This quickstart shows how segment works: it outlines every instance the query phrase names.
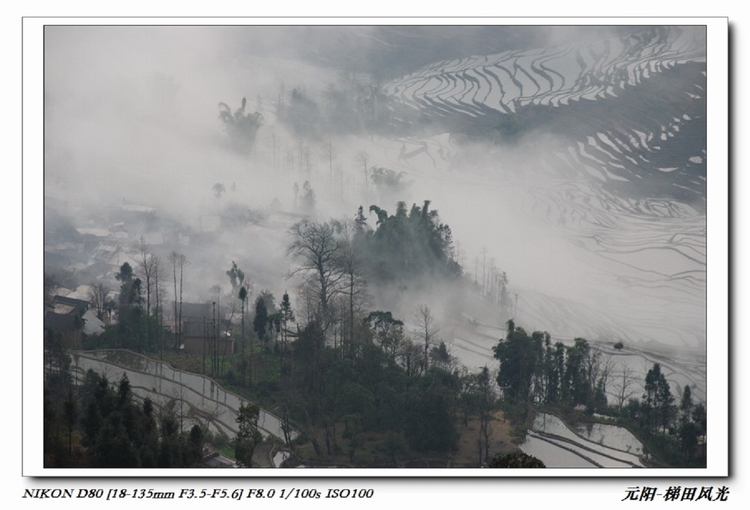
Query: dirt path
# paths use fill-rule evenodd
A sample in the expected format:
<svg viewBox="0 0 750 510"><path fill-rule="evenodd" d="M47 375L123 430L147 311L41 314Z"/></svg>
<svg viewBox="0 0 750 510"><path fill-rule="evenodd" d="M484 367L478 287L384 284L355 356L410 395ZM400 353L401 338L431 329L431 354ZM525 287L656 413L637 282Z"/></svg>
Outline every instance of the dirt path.
<svg viewBox="0 0 750 510"><path fill-rule="evenodd" d="M271 455L273 448L273 444L269 442L264 442L257 445L253 453L253 463L257 465L262 468L271 468L275 467L272 462Z"/></svg>

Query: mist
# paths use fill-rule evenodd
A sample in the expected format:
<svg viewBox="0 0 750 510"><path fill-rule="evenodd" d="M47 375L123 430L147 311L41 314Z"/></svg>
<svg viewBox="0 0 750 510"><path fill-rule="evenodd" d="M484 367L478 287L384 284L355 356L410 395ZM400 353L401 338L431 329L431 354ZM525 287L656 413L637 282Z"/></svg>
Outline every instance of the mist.
<svg viewBox="0 0 750 510"><path fill-rule="evenodd" d="M356 27L49 27L45 34L45 223L64 216L78 228L108 227L107 211L129 204L154 208L150 224L129 228L127 246L144 234L168 228L190 233L190 244L162 244L154 250L187 252L186 296L195 301L209 299L214 285L230 288L226 272L235 260L258 290L268 288L279 299L286 289L294 296L297 282L289 276L288 227L309 213L318 221L354 217L359 206L377 205L393 215L398 201L420 205L427 199L452 232L456 258L472 286L416 285L400 291L371 289L376 309L389 309L408 322L417 303L429 303L442 323L445 337L460 336L448 314L500 327L509 316L528 330L545 330L557 338L705 349L705 247L705 80L705 35L692 28L578 27ZM357 87L381 94L386 108L374 112L367 126L344 127L348 117L331 114L314 124L284 117L280 105L288 105L293 90L331 113L334 100ZM242 154L231 147L218 115L223 102L234 112L245 98L248 110L264 116L251 151ZM492 277L506 272L512 304L504 313L488 297ZM402 174L400 187L377 187L371 175L376 167ZM245 215L241 227L209 227L232 206ZM301 212L298 199L306 180L315 192L315 210ZM632 108L644 89L649 117L636 123ZM677 89L682 95L657 101L660 91ZM625 57L632 47L642 52L630 62ZM377 218L370 213L367 224L374 228Z"/></svg>

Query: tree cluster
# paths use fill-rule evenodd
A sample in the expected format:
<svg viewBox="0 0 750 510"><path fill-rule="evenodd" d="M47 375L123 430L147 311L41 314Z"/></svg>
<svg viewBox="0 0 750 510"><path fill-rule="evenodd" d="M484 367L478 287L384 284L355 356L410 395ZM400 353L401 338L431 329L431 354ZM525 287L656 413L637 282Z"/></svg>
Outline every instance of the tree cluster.
<svg viewBox="0 0 750 510"><path fill-rule="evenodd" d="M370 207L370 212L375 213L377 217L375 229L368 229L361 208L357 216L358 239L362 246L361 250L365 255L369 273L374 280L385 283L413 281L425 276L432 278L455 278L461 275L461 268L454 256L453 241L451 230L447 224L441 223L437 210L430 210L430 200L425 200L422 207L413 204L409 210L404 202L398 202L395 214L390 215L383 209L374 205Z"/></svg>
<svg viewBox="0 0 750 510"><path fill-rule="evenodd" d="M679 404L677 404L661 365L656 362L646 374L642 399L630 398L622 410L623 418L639 430L642 435L672 464L683 465L705 465L706 457L706 449L707 416L705 404L693 402L691 386L685 386L682 390L682 394Z"/></svg>
<svg viewBox="0 0 750 510"><path fill-rule="evenodd" d="M397 172L393 170L385 168L372 166L369 171L369 178L374 186L381 203L392 203L397 202L407 195L407 192L411 182L407 180L405 172ZM367 177L367 169L365 173Z"/></svg>
<svg viewBox="0 0 750 510"><path fill-rule="evenodd" d="M341 134L381 132L392 128L392 107L389 100L377 86L361 84L353 80L347 80L342 87L331 86L317 97L302 88L295 88L287 95L285 91L281 91L277 108L279 119L288 126L300 137L317 138L327 134Z"/></svg>
<svg viewBox="0 0 750 510"><path fill-rule="evenodd" d="M383 462L394 466L408 451L448 453L456 449L458 440L457 421L462 404L461 397L462 384L460 374L432 366L424 371L410 373L394 354L375 342L374 321L356 355L342 357L340 349L326 343L324 332L318 323L313 321L301 331L293 344L293 368L283 382L288 406L302 425L318 456L348 450L352 462L365 436L384 433L388 439L383 445ZM341 444L342 436L347 442Z"/></svg>
<svg viewBox="0 0 750 510"><path fill-rule="evenodd" d="M44 420L45 442L45 467L153 468L199 467L202 461L206 430L199 425L193 425L189 431L183 432L181 420L172 402L159 410L150 399L139 402L134 398L128 377L124 374L114 387L107 378L89 370L82 384L74 388L69 380L49 379L45 382Z"/></svg>
<svg viewBox="0 0 750 510"><path fill-rule="evenodd" d="M416 452L451 452L457 447L459 414L482 414L484 445L489 442L490 411L496 402L488 372L483 372L484 379L460 373L444 342L439 339L439 329L429 307L417 305L414 311L415 332L406 331L404 322L389 310L369 310L369 287L453 280L461 275L461 268L454 259L450 228L441 222L438 214L426 200L421 208L414 204L409 211L401 201L394 216L374 205L369 209L378 216L375 228L369 227L362 206L353 221L316 222L310 219L303 220L292 227L288 253L298 264L293 273L301 279L300 298L303 315L292 348L291 366L285 383L290 396L303 410L300 422L304 424L316 451L323 452L316 431L321 431L328 454L340 447L335 429L343 420L348 450L352 458L365 432L388 432L384 447L389 462L394 463L399 449L407 447Z"/></svg>
<svg viewBox="0 0 750 510"><path fill-rule="evenodd" d="M98 318L104 322L105 330L103 334L98 334L84 339L84 348L124 348L142 352L157 352L163 354L165 349L179 350L182 340L182 297L185 267L190 265L185 255L175 252L170 253L167 260L171 268L166 265L164 260L151 251L142 237L136 246L138 253L137 263L133 266L128 262L123 263L114 278L121 283L117 299L112 297L112 290L104 283L92 283L89 298ZM168 290L167 282L172 279L173 288L175 328L168 328L164 320L164 303Z"/></svg>
<svg viewBox="0 0 750 510"><path fill-rule="evenodd" d="M103 312L108 314L104 334L88 339L84 345L88 348L98 348L103 347L132 349L141 352L162 352L165 347L170 345L177 336L165 326L163 318L163 302L166 291L164 285L166 281L166 273L160 259L146 251L145 246L142 252L142 259L135 270L128 262L123 263L115 277L121 284L117 304L112 300L105 301ZM94 291L96 295L109 296L109 289L95 287ZM101 299L97 297L95 301L98 310Z"/></svg>
<svg viewBox="0 0 750 510"><path fill-rule="evenodd" d="M408 214L405 203L399 202L395 216L376 206L370 208L378 217L375 229L369 227L362 206L353 220L320 222L307 218L294 225L290 230L291 240L286 251L297 264L292 273L301 279L299 296L308 322L315 320L326 334L332 334L350 349L356 349L355 342L356 330L361 328L357 316L362 315L369 301L369 286L406 285L413 283L418 285L455 279L461 275L461 268L454 257L450 227L440 222L438 212L429 208L431 202L425 201L422 207L413 204ZM376 329L381 329L389 324L381 318L376 322Z"/></svg>
<svg viewBox="0 0 750 510"><path fill-rule="evenodd" d="M500 341L494 348L494 357L500 361L500 368L497 381L504 392L506 399L518 403L551 404L562 403L571 406L582 405L592 411L606 407L606 387L610 377L611 363L603 359L600 352L592 350L585 339L576 338L573 346L566 346L560 342L552 344L550 335L545 332L535 332L530 335L521 327L516 327L513 320L508 320L506 338Z"/></svg>
<svg viewBox="0 0 750 510"><path fill-rule="evenodd" d="M549 333L535 332L530 335L509 320L506 335L494 348L494 353L500 364L497 381L502 391L505 404L523 422L535 406L550 406L564 413L581 406L590 414L596 412L612 417L635 432L653 451L657 451L662 462L679 466L705 464L706 409L703 403L694 404L689 385L683 389L681 402L678 406L661 364L655 363L647 373L643 385L644 393L640 399L632 396L636 391L630 388L636 383L631 370L624 368L619 377L615 380L612 361L590 346L585 339L576 338L572 347L558 342L552 344ZM614 406L608 402L608 386L614 390L615 401Z"/></svg>
<svg viewBox="0 0 750 510"><path fill-rule="evenodd" d="M371 229L362 207L353 220L319 222L307 217L292 227L287 252L297 263L293 272L300 284L296 311L286 291L278 307L268 289L255 295L244 271L233 261L226 273L232 288L229 300L239 313L239 322L216 320L216 328L238 340L238 353L212 354L210 374L237 391L251 391L255 397L272 399L288 431L293 423L320 453L333 454L344 450L354 464L366 439L382 436L378 452L383 464L394 465L410 454L447 454L457 449L459 419L481 414L485 446L489 440L489 422L495 399L486 370L481 377L460 372L445 343L441 341L434 317L427 306L414 304L415 331L407 331L403 320L390 311L371 309L370 286L457 278L462 272L454 259L450 229L426 200L422 207L399 204L393 217L374 205L378 223ZM175 452L190 442L190 436L180 433L170 409L155 410L151 401L136 405L125 379L115 392L104 378L90 374L80 393L73 396L78 411L74 434L92 466L114 462L121 466L186 466L186 456ZM105 346L152 352L181 343L182 287L187 258L175 252L169 257L171 268L167 284L162 264L141 239L138 263L123 263L117 276L121 288L113 319L107 328ZM253 431L253 406L241 411L241 433L232 444L241 464L251 466L252 452L260 439ZM168 335L161 317L165 286L174 292L175 330ZM103 456L104 449L117 450L116 461ZM190 369L201 371L199 359ZM56 430L50 421L44 431ZM480 459L490 456L485 447ZM203 373L208 369L204 352Z"/></svg>
<svg viewBox="0 0 750 510"><path fill-rule="evenodd" d="M231 147L239 152L247 154L253 151L257 133L263 123L263 115L258 111L251 113L246 111L247 101L243 96L241 106L233 112L227 104L223 103L219 103L219 118L226 131Z"/></svg>

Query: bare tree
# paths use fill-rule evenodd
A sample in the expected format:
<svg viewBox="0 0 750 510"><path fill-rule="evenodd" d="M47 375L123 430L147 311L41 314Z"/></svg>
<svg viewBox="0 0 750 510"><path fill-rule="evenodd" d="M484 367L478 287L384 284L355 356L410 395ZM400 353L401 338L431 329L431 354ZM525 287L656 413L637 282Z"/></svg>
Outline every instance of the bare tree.
<svg viewBox="0 0 750 510"><path fill-rule="evenodd" d="M637 393L638 388L634 387L638 381L638 377L634 370L626 364L622 364L620 372L617 375L614 383L613 384L619 408L622 407L631 397Z"/></svg>
<svg viewBox="0 0 750 510"><path fill-rule="evenodd" d="M152 255L154 286L155 302L154 309L156 316L158 329L157 330L156 339L160 354L163 352L162 338L163 313L162 298L164 294L164 289L163 284L165 280L165 276L162 262L156 255Z"/></svg>
<svg viewBox="0 0 750 510"><path fill-rule="evenodd" d="M434 317L429 307L423 303L417 306L414 317L418 326L415 334L424 341L424 361L425 371L429 366L429 353L431 345L438 343L439 339L439 333L440 329L435 322Z"/></svg>
<svg viewBox="0 0 750 510"><path fill-rule="evenodd" d="M411 339L411 338L406 337L399 347L399 351L397 355L401 365L406 370L407 376L411 377L423 373L425 367L424 366L423 348L419 345L415 344Z"/></svg>
<svg viewBox="0 0 750 510"><path fill-rule="evenodd" d="M612 377L614 370L615 363L611 355L605 354L601 363L601 366L599 378L597 382L597 387L600 387L603 394L606 399L607 391L607 387Z"/></svg>
<svg viewBox="0 0 750 510"><path fill-rule="evenodd" d="M298 150L300 157L300 162L304 167L304 178L309 179L311 175L311 163L312 151L309 145L300 143Z"/></svg>
<svg viewBox="0 0 750 510"><path fill-rule="evenodd" d="M275 132L271 131L272 153L272 167L274 174L276 173L277 165L277 161L276 157L277 153L277 138Z"/></svg>
<svg viewBox="0 0 750 510"><path fill-rule="evenodd" d="M492 413L497 398L494 387L494 381L490 376L487 366L484 366L477 376L477 380L479 393L479 403L478 410L480 421L480 434L479 443L480 447L484 444L484 462L488 461L490 457L490 445ZM480 457L480 466L483 463Z"/></svg>
<svg viewBox="0 0 750 510"><path fill-rule="evenodd" d="M366 151L363 150L358 152L358 156L363 165L364 171L365 193L367 193L368 187L368 176L367 172L368 166L368 160L369 156Z"/></svg>
<svg viewBox="0 0 750 510"><path fill-rule="evenodd" d="M329 169L329 185L332 191L334 189L333 180L333 160L337 152L330 141L325 147L325 154L327 157Z"/></svg>
<svg viewBox="0 0 750 510"><path fill-rule="evenodd" d="M348 220L341 222L334 222L334 227L340 235L340 251L338 259L338 264L343 275L342 284L342 292L345 297L348 314L345 321L347 327L342 331L342 335L346 340L341 343L347 345L349 355L353 355L355 332L355 315L361 314L365 305L371 301L367 286L367 282L363 274L363 262L359 247L354 241L353 237L355 228L353 221Z"/></svg>
<svg viewBox="0 0 750 510"><path fill-rule="evenodd" d="M155 280L154 275L156 271L155 265L156 261L150 252L143 236L141 236L137 247L139 254L138 266L143 277L146 293L146 313L147 317L146 330L146 346L150 348L151 336L151 321L148 319L151 315L152 308L151 303L151 297L154 292Z"/></svg>
<svg viewBox="0 0 750 510"><path fill-rule="evenodd" d="M105 313L107 307L107 303L110 297L111 291L109 287L102 283L90 283L89 299L94 309L98 319L104 321Z"/></svg>
<svg viewBox="0 0 750 510"><path fill-rule="evenodd" d="M311 302L308 312L319 321L321 327L325 333L332 321L331 307L333 298L341 290L344 274L339 267L340 243L336 237L334 229L329 223L318 223L305 219L292 226L290 232L292 240L287 249L287 254L292 256L300 263L300 267L292 271L292 274L301 274L304 278L304 285L315 293L315 302Z"/></svg>
<svg viewBox="0 0 750 510"><path fill-rule="evenodd" d="M182 310L182 302L183 276L184 268L187 264L187 259L185 255L173 251L170 255L169 259L172 264L174 285L174 299L175 331L175 350L179 350L181 344L182 330L182 320L181 316ZM179 282L179 294L178 291L178 280Z"/></svg>
<svg viewBox="0 0 750 510"><path fill-rule="evenodd" d="M150 300L153 288L154 262L147 243L145 242L145 238L141 235L137 247L139 253L138 258L138 265L140 272L144 279L146 294L146 306L147 314L150 314L151 308L151 300Z"/></svg>
<svg viewBox="0 0 750 510"><path fill-rule="evenodd" d="M599 380L599 375L602 368L601 358L603 353L589 348L588 352L583 361L583 366L585 377L587 378L588 394L593 397L595 394L597 384Z"/></svg>

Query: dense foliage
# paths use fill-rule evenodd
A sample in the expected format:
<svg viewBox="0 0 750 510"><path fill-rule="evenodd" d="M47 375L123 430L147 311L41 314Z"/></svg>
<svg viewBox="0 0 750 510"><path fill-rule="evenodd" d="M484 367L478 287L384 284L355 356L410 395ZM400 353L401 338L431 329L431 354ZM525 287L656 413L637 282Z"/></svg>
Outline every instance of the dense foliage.
<svg viewBox="0 0 750 510"><path fill-rule="evenodd" d="M44 408L44 441L45 467L142 468L163 468L200 467L207 430L196 424L187 431L181 431L183 420L172 402L159 410L150 399L139 402L135 400L129 380L124 374L114 387L106 377L89 370L80 386L73 387L69 373L46 378Z"/></svg>
<svg viewBox="0 0 750 510"><path fill-rule="evenodd" d="M497 381L509 399L519 402L528 402L549 404L582 405L592 412L606 407L606 386L611 374L611 364L604 360L601 353L592 349L584 338L575 338L573 346L566 346L561 342L551 343L551 338L548 332L535 332L530 335L522 328L517 327L511 319L507 324L507 336L494 347L495 358L500 361L500 369Z"/></svg>
<svg viewBox="0 0 750 510"><path fill-rule="evenodd" d="M498 455L492 458L486 467L493 468L545 468L546 466L541 460L537 458L524 453L518 454L519 453L512 454Z"/></svg>
<svg viewBox="0 0 750 510"><path fill-rule="evenodd" d="M430 200L425 200L421 208L415 204L408 210L404 202L398 202L395 214L390 215L383 209L374 205L369 210L377 216L376 226L374 230L367 228L361 208L357 216L358 241L365 259L365 264L372 279L379 282L388 282L409 280L413 281L425 276L436 278L454 278L460 276L462 269L454 257L452 233L448 225L441 223L437 210L430 210Z"/></svg>

